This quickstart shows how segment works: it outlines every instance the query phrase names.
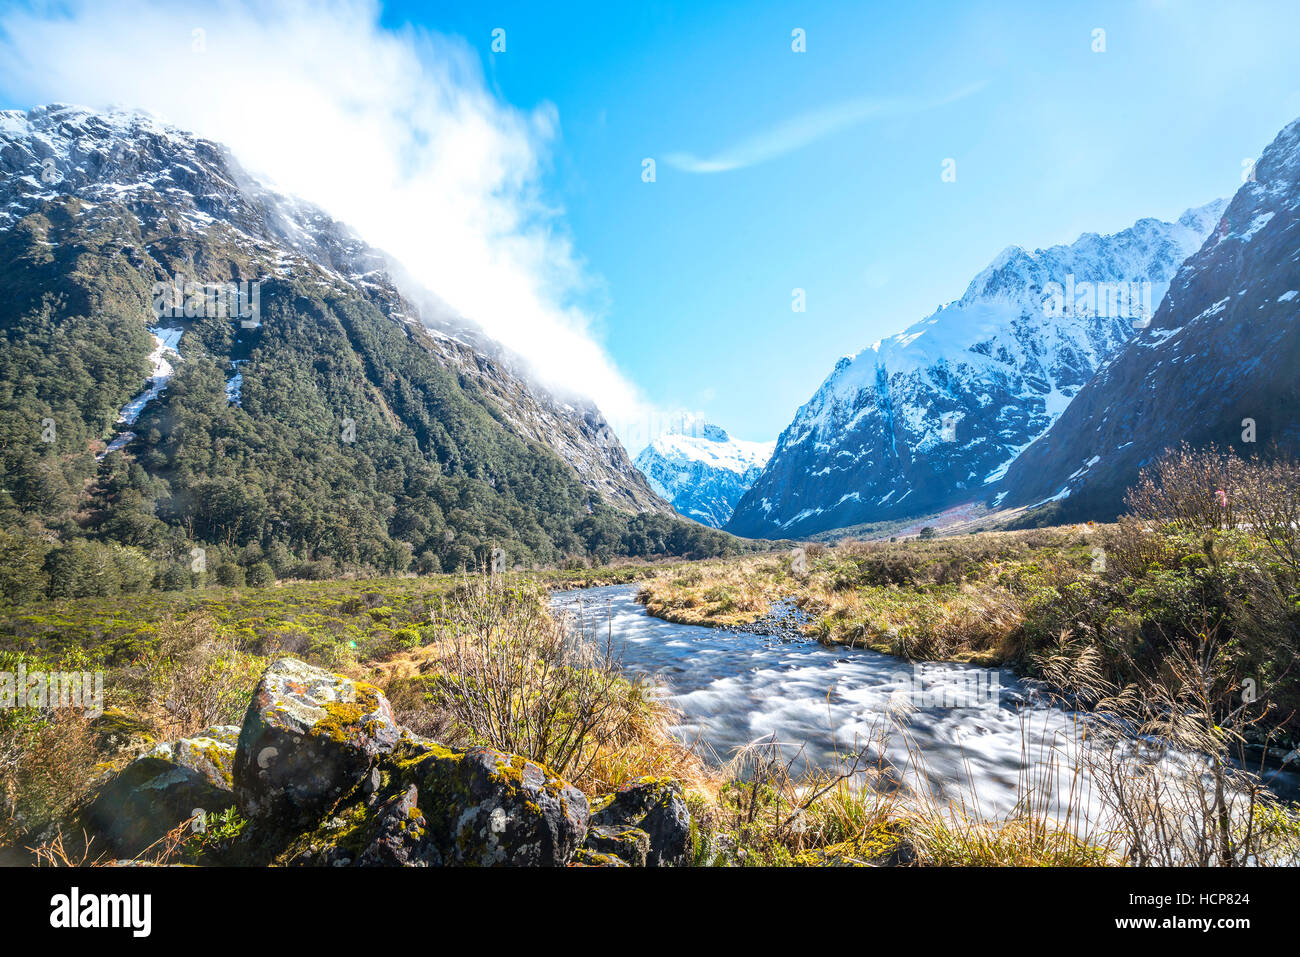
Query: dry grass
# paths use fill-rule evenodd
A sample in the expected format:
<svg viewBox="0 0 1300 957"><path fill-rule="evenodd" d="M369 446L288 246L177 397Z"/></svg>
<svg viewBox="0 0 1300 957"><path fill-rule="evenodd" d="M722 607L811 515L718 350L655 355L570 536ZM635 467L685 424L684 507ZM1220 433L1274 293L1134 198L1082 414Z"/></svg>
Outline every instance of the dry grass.
<svg viewBox="0 0 1300 957"><path fill-rule="evenodd" d="M1052 866L1075 867L1113 865L1121 863L1110 849L1081 839L1069 831L1032 818L1012 818L991 822L970 819L957 815L922 815L912 818L910 832L920 865L929 866L1002 866L1031 867Z"/></svg>
<svg viewBox="0 0 1300 957"><path fill-rule="evenodd" d="M452 591L436 616L436 638L430 645L375 665L367 676L389 694L399 721L418 733L455 745L488 745L541 762L588 793L599 794L645 775L674 777L707 789L710 777L701 761L669 733L677 717L651 686L626 680L608 644L584 630L581 622L554 620L547 612L541 590L481 576L465 580Z"/></svg>
<svg viewBox="0 0 1300 957"><path fill-rule="evenodd" d="M159 624L157 641L135 665L140 715L160 739L172 739L192 735L214 725L241 723L250 698L265 666L265 658L244 653L236 640L222 631L210 617L202 613L193 613L180 618L167 618Z"/></svg>
<svg viewBox="0 0 1300 957"><path fill-rule="evenodd" d="M13 844L33 826L66 816L84 799L92 786L101 759L90 723L81 712L63 709L53 711L30 722L7 728L1 734L0 749L8 753L1 782L4 812L0 820L0 843Z"/></svg>
<svg viewBox="0 0 1300 957"><path fill-rule="evenodd" d="M115 863L106 853L95 849L94 840L84 831L69 839L61 828L56 828L53 836L26 850L32 854L34 867L103 867ZM152 844L142 850L131 862L136 865L167 866L178 863L187 847L195 841L195 817L180 823Z"/></svg>
<svg viewBox="0 0 1300 957"><path fill-rule="evenodd" d="M832 547L813 545L805 547L805 569L800 571L789 554L710 561L662 572L644 584L638 596L650 614L678 623L717 626L745 626L761 619L776 599L791 596L811 620L804 633L828 644L844 644L917 659L965 661L989 666L1019 657L1024 646L1025 598L1042 581L1065 584L1088 572L1096 530L1073 528L1000 533L929 541L912 540L896 543L844 542Z"/></svg>

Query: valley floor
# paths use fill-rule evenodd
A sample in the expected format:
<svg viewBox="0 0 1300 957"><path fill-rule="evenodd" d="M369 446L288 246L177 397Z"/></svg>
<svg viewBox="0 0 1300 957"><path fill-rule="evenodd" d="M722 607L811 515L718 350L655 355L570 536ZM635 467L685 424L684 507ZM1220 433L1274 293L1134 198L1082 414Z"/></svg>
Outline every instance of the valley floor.
<svg viewBox="0 0 1300 957"><path fill-rule="evenodd" d="M33 849L45 863L91 863L122 855L104 842L75 850L73 839L104 792L167 741L198 740L229 764L238 730L274 662L289 658L390 701L393 718L437 763L477 746L495 749L509 762L533 762L579 789L596 809L627 787L669 787L690 813L690 864L1109 864L1295 862L1300 851L1300 812L1264 787L1265 766L1295 756L1300 670L1294 667L1300 629L1300 577L1284 546L1295 526L1288 520L1273 528L1175 508L1168 515L1142 514L1113 525L986 533L897 542L817 544L734 559L506 574L277 583L261 588L209 588L47 601L0 610L0 671L103 673L102 715L55 708L10 708L0 712L0 846ZM675 714L651 688L625 675L605 644L604 624L577 634L547 611L551 590L631 583L651 614L683 623L771 630L913 659L1007 665L1058 690L1070 706L1113 719L1088 728L1090 771L1118 812L1114 828L1082 835L1034 800L1034 781L1014 814L994 819L970 816L897 786L879 741L844 756L844 772L799 772L798 755L758 745L709 765L677 739ZM288 862L251 856L258 847L236 805L208 832L171 841L154 857L207 864ZM1161 754L1205 756L1206 772L1168 780L1121 762L1137 730ZM292 836L284 855L325 839L316 833ZM360 801L354 805L356 835L375 825ZM572 861L606 859L588 847Z"/></svg>
<svg viewBox="0 0 1300 957"><path fill-rule="evenodd" d="M859 647L912 659L958 661L988 666L1018 663L1034 648L1036 637L1053 636L1055 621L1044 618L1034 599L1059 588L1096 578L1093 552L1115 538L1118 527L1085 525L1016 532L990 532L924 540L811 544L761 555L699 562L654 571L641 588L640 598L650 614L673 622L730 628L748 628L767 623L772 606L793 606L799 613L785 618L800 634L829 644Z"/></svg>

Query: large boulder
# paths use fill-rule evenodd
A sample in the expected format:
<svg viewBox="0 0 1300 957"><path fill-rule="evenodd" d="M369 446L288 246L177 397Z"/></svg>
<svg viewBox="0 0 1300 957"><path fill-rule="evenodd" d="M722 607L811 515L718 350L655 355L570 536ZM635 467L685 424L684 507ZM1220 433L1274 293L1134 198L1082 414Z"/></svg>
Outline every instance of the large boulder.
<svg viewBox="0 0 1300 957"><path fill-rule="evenodd" d="M86 824L118 857L135 857L186 820L224 812L235 804L231 780L240 728L228 725L209 728L197 735L156 746L132 762L105 783L84 813Z"/></svg>
<svg viewBox="0 0 1300 957"><path fill-rule="evenodd" d="M639 779L598 800L592 809L590 820L591 826L600 828L601 846L593 849L618 854L616 847L630 847L625 829L630 828L645 832L649 844L645 858L647 866L681 866L689 864L692 858L691 817L685 802L681 784L675 780L646 777ZM610 844L605 840L616 834L622 836L623 844Z"/></svg>
<svg viewBox="0 0 1300 957"><path fill-rule="evenodd" d="M317 668L287 657L274 662L265 673L254 694L244 720L234 764L234 791L243 812L284 831L314 823L368 774L378 757L392 749L401 735L386 697L374 686Z"/></svg>
<svg viewBox="0 0 1300 957"><path fill-rule="evenodd" d="M445 864L552 866L566 865L586 837L589 809L585 795L540 764L486 747L456 752L429 742L411 741L393 759L402 780L417 785L430 840Z"/></svg>
<svg viewBox="0 0 1300 957"><path fill-rule="evenodd" d="M284 862L310 865L497 866L567 866L584 843L589 809L584 795L541 765L521 757L486 748L456 751L422 739L407 737L330 817L288 849Z"/></svg>

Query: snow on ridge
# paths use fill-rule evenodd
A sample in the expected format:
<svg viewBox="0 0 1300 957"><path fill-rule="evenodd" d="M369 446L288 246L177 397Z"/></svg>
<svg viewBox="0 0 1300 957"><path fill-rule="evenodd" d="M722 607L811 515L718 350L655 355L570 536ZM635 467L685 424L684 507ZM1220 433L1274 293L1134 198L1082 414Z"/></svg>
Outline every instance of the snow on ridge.
<svg viewBox="0 0 1300 957"><path fill-rule="evenodd" d="M788 444L796 444L829 424L829 406L854 398L861 390L873 388L882 369L890 378L900 375L929 380L935 367L943 366L945 375L965 367L967 376L995 374L1009 367L1019 369L1032 364L1028 347L1054 352L1076 352L1096 365L1112 352L1116 343L1096 341L1085 323L1048 318L1044 306L1047 282L1063 283L1069 274L1084 282L1150 282L1152 311L1161 301L1179 265L1197 250L1221 218L1228 202L1221 199L1187 210L1172 224L1148 218L1108 237L1086 232L1073 244L1028 252L1014 244L1003 249L987 268L972 280L963 296L898 333L878 340L856 355L841 359L813 398L798 412ZM1015 336L1009 326L1016 317L1037 327L1031 335ZM987 343L988 352L976 349Z"/></svg>
<svg viewBox="0 0 1300 957"><path fill-rule="evenodd" d="M724 440L716 440L709 437L667 433L653 440L650 445L659 455L669 460L678 459L701 462L711 467L742 474L755 467L761 468L770 457L775 447L775 441L759 442L736 439L729 436Z"/></svg>
<svg viewBox="0 0 1300 957"><path fill-rule="evenodd" d="M1156 333L1142 322L1154 316L1177 271L1222 222L1227 201L1217 200L1185 211L1174 223L1147 217L1114 234L1083 233L1074 243L1030 251L1015 245L1004 247L968 285L962 297L852 356L841 359L779 437L774 456L729 526L742 533L755 532L759 521L805 533L831 527L842 518L865 522L897 510L904 498L935 504L955 495L971 495L1005 477L1012 461L1051 427L1087 381L1137 337ZM894 486L908 490L893 500L881 497Z"/></svg>
<svg viewBox="0 0 1300 957"><path fill-rule="evenodd" d="M687 417L674 430L658 436L635 457L634 464L647 478L655 492L673 504L679 512L718 528L728 520L736 504L767 463L775 447L775 441L759 442L736 439L720 428L695 417Z"/></svg>

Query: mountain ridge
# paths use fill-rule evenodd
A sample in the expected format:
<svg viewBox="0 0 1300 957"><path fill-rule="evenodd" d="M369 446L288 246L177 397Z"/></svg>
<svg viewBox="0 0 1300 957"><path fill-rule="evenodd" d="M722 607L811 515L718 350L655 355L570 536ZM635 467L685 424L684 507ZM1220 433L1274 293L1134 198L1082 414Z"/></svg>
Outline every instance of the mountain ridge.
<svg viewBox="0 0 1300 957"><path fill-rule="evenodd" d="M679 513L711 527L721 527L730 517L735 505L759 474L773 451L775 442L752 442L733 438L723 428L693 417L651 441L634 459L634 464L647 478L655 491L670 502Z"/></svg>
<svg viewBox="0 0 1300 957"><path fill-rule="evenodd" d="M80 540L147 553L171 582L199 580L187 556L198 543L213 552L213 564L271 562L277 574L330 575L342 570L451 570L495 563L559 562L567 557L715 553L731 548L725 538L678 519L633 466L597 408L561 400L515 374L504 351L474 348L480 332L450 316L428 324L392 280L386 258L316 207L254 186L225 147L168 127L135 110L107 114L56 106L0 114L0 266L5 295L0 311L0 429L7 482L0 495L3 528L61 550ZM249 325L219 310L159 317L155 289L179 277L203 285L255 283L260 315ZM154 330L174 337L179 359L165 384L128 424L121 414L157 369ZM106 456L106 445L128 426L133 435Z"/></svg>
<svg viewBox="0 0 1300 957"><path fill-rule="evenodd" d="M769 464L740 502L725 529L739 535L758 537L799 536L847 526L937 512L962 501L981 499L984 487L998 480L1015 456L1047 430L1082 386L1134 335L1133 323L1148 321L1179 264L1199 246L1220 215L1224 200L1187 210L1173 224L1146 218L1108 237L1086 232L1073 243L1030 251L1008 245L968 285L962 296L901 332L878 340L853 357L844 357L782 433ZM1066 306L1065 290L1081 293Z"/></svg>
<svg viewBox="0 0 1300 957"><path fill-rule="evenodd" d="M1002 504L1029 507L1052 501L1052 514L1063 521L1079 516L1110 518L1122 510L1124 492L1142 469L1166 449L1185 442L1193 446L1215 445L1245 455L1300 448L1300 393L1295 370L1300 367L1300 141L1300 119L1281 130L1254 165L1254 177L1237 190L1214 233L1180 268L1150 325L1088 383L1057 422L1013 463L998 489Z"/></svg>

